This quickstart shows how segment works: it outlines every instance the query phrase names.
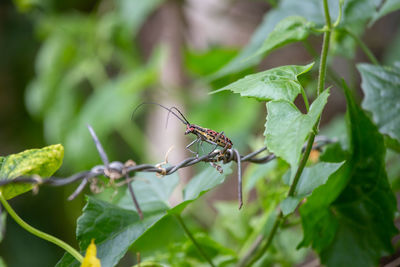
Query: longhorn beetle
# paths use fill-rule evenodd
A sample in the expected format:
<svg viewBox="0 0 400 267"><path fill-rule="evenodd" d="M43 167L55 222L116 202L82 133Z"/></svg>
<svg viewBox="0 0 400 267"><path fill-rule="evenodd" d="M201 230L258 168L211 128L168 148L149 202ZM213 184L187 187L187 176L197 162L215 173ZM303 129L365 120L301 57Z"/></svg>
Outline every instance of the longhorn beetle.
<svg viewBox="0 0 400 267"><path fill-rule="evenodd" d="M204 128L194 124L191 124L179 110L175 107L168 108L158 103L148 102L140 104L133 113L134 114L139 107L145 104L152 104L157 105L169 111L168 116L171 113L183 123L186 127L185 135L190 134L190 133L196 135L196 139L185 147L194 153L196 153L189 149L193 144L204 141L213 145L222 147L223 149L222 154L228 149L232 148L233 144L229 138L224 135L224 132L220 132L220 133L210 129ZM179 116L172 110L176 110L180 116ZM168 124L168 117L167 122Z"/></svg>
<svg viewBox="0 0 400 267"><path fill-rule="evenodd" d="M132 114L132 118L135 113L139 107L146 104L150 104L157 105L163 108L168 111L168 114L166 123L168 123L169 114L171 113L183 123L186 127L185 135L190 134L190 133L196 135L196 139L186 146L187 149L193 153L196 153L189 149L193 144L205 141L206 142L215 146L214 151L217 146L224 148L221 152L223 155L227 149L231 149L233 145L232 141L224 135L224 132L216 132L216 131L198 126L199 125L192 124L188 121L178 108L174 107L169 108L162 105L158 103L150 102L145 102L136 107ZM235 148L234 151L238 158L238 188L239 206L239 210L242 205L242 188L240 161L240 154ZM180 114L175 113L174 110Z"/></svg>

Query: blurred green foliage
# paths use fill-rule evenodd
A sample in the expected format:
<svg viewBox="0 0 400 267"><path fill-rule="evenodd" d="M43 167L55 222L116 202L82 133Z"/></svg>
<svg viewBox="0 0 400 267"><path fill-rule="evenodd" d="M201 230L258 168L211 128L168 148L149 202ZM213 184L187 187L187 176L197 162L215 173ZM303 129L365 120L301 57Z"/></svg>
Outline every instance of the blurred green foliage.
<svg viewBox="0 0 400 267"><path fill-rule="evenodd" d="M260 235L268 236L281 208L286 217L268 250L253 266L293 266L304 261L311 252L310 244L325 265L374 266L380 258L393 252L390 240L397 232L393 224L396 207L393 192L400 190L399 145L398 124L387 115L396 112L400 97L396 92L400 81L398 44L400 33L383 53L387 67L379 67L368 64L357 65L363 80L361 86L366 97L361 108L350 93L346 91L348 110L347 121L340 115L323 129L322 133L339 141L324 148L316 164L310 161L302 174L294 197L286 198L294 173L299 164L303 144L321 115L326 102L329 110L328 90L317 98L316 86L317 64L312 68L311 61L320 61L310 42L320 37L324 21L323 5L321 0L301 1L270 1L273 8L267 12L246 46L241 50L217 44L201 51L187 44L183 47L181 64L190 83L172 94L185 108L185 115L189 121L225 133L242 153L260 148L265 142L279 158L267 164L248 164L244 170L245 207L239 212L236 202L225 200L226 188L236 193L235 176L227 179L233 165L226 166L223 176L207 164L196 168L196 174L182 190L176 189L180 177L175 175L159 178L154 175L137 173L133 186L146 219L140 221L126 187L108 188L101 194L65 204L65 200L73 188L43 188L38 196L25 194L12 201L18 212L31 219L30 223L38 225L84 251L92 238L96 239L98 254L104 266L131 266L137 261L135 253L140 252L142 263L155 262L168 266L208 266L207 262L186 234L180 220L184 221L196 240L216 266L232 266L245 256ZM0 43L0 49L4 54L0 63L2 72L15 77L13 82L18 89L8 94L19 100L6 116L0 115L5 125L19 121L20 125L5 130L5 137L15 136L6 151L15 152L31 146L60 143L65 147L65 160L60 173L66 176L101 163L87 129L87 123L93 127L111 159L123 161L133 159L137 162L154 161L147 152L150 141L146 132L148 109L143 111L131 122L132 111L140 103L146 101L162 101L167 91L162 85L161 72L169 54L163 43L153 44L154 49L144 49L140 42L144 24L167 5L161 0L71 1L41 0L16 0L5 7L11 14L2 34L7 40ZM356 55L356 42L343 28L360 37L374 23L387 14L399 9L398 1L388 0L381 6L377 0L360 1L344 0L342 19L332 36L328 65L339 57L346 58L353 69ZM8 219L6 235L1 245L1 255L8 266L53 266L61 258L63 251L22 231ZM311 60L258 72L257 65L274 51L295 42L303 43L312 56ZM314 100L308 113L301 111L300 96L303 92ZM339 0L328 0L333 22L339 16ZM56 266L80 266L70 255L65 254ZM173 208L168 201L172 194L178 194L183 200ZM327 81L336 86L329 91L344 89L334 78ZM225 92L209 95L208 92L231 90L245 97ZM211 190L212 205L202 195ZM176 1L177 5L184 9L186 1ZM4 229L3 212L0 230ZM76 240L73 232L76 226Z"/></svg>

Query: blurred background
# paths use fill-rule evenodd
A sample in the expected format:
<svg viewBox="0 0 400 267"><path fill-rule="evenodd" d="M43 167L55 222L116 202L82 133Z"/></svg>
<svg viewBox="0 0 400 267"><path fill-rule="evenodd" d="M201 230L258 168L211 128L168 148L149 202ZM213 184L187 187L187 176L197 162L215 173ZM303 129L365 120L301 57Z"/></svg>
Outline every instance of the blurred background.
<svg viewBox="0 0 400 267"><path fill-rule="evenodd" d="M234 58L245 45L271 8L277 5L277 1L247 0L192 0L182 1L145 0L74 0L68 1L46 0L1 0L0 5L0 156L57 143L63 144L65 148L64 163L57 176L68 176L101 163L85 124L91 124L112 160L125 161L131 159L138 163L157 163L163 161L169 148L173 147L168 159L172 165L190 154L183 148L193 139L183 135L185 128L178 120L171 118L165 128L167 112L155 106L143 106L130 118L137 104L148 101L177 106L190 122L225 133L243 154L262 146L265 120L265 104L225 92L209 96L210 91L220 88L248 73L288 64L307 65L313 58L303 44L293 44L274 52L255 68L247 68L237 73L211 78L209 77ZM42 187L37 195L26 193L10 201L20 216L34 226L56 236L77 247L75 236L76 221L85 203L83 195L70 202L66 200L77 185L63 188ZM9 266L53 266L63 254L62 249L28 234L8 217L5 236L0 245L0 254ZM363 39L380 61L390 64L400 54L400 13L396 12L381 19L363 34ZM332 67L354 86L360 83L354 67L354 61L365 61L364 55L353 47L348 50L337 50L337 57L331 59ZM221 200L233 200L237 194L234 178L209 195L204 210L209 211L208 221L213 221L213 202ZM340 119L345 110L344 96L334 89L322 121L326 125L336 118ZM303 79L311 96L316 73L312 73ZM320 50L321 38L313 36L308 44L316 51ZM196 170L184 169L179 173L184 184ZM224 206L220 205L218 210L223 216ZM302 262L303 256L295 259ZM355 60L350 53L356 53Z"/></svg>

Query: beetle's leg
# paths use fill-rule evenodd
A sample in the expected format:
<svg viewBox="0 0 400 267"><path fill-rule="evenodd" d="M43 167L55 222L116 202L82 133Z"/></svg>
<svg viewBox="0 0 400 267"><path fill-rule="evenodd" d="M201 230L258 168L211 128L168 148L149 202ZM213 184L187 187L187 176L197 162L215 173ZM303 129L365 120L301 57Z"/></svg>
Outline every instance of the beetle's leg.
<svg viewBox="0 0 400 267"><path fill-rule="evenodd" d="M186 150L187 148L191 153L196 154L197 157L198 155L198 153L193 151L188 147L190 147L195 143L200 141L200 139L198 136L196 139L191 142L191 143L186 146Z"/></svg>
<svg viewBox="0 0 400 267"><path fill-rule="evenodd" d="M199 145L203 153L205 154L204 148L203 145L203 141L201 138L199 142L197 142L201 145Z"/></svg>

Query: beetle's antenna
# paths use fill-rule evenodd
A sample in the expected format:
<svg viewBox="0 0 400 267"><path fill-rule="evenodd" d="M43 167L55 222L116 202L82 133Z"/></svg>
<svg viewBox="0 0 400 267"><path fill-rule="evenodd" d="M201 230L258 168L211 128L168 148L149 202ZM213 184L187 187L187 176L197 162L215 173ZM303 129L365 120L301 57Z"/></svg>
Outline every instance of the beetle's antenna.
<svg viewBox="0 0 400 267"><path fill-rule="evenodd" d="M135 108L135 109L132 114L131 119L133 122L134 115L138 109L142 106L146 104L150 104L157 105L169 111L167 118L167 122L165 123L168 123L168 118L170 113L171 113L177 118L184 124L186 125L190 124L184 116L176 107L168 108L158 103L152 102L144 102L140 104ZM181 117L173 111L173 109L177 110Z"/></svg>
<svg viewBox="0 0 400 267"><path fill-rule="evenodd" d="M186 125L191 124L189 122L181 112L178 108L174 107L171 107L170 110L170 112L174 113L171 111L174 109L179 113L186 123L184 124L188 124Z"/></svg>

